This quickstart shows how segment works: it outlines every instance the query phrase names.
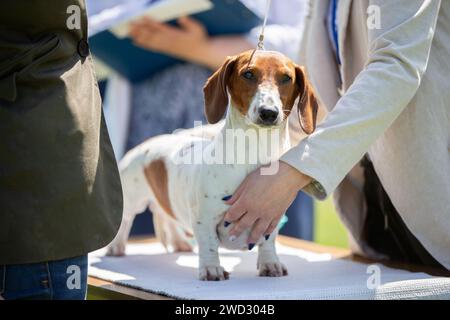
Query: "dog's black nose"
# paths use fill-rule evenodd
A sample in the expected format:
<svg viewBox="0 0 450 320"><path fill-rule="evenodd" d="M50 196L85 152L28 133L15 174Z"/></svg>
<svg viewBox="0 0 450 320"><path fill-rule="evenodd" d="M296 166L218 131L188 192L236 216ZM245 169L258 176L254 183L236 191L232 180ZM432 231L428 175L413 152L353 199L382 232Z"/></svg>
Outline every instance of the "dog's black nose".
<svg viewBox="0 0 450 320"><path fill-rule="evenodd" d="M263 123L266 124L271 124L275 122L278 117L278 111L272 109L262 108L261 107L259 114L260 112L260 117Z"/></svg>

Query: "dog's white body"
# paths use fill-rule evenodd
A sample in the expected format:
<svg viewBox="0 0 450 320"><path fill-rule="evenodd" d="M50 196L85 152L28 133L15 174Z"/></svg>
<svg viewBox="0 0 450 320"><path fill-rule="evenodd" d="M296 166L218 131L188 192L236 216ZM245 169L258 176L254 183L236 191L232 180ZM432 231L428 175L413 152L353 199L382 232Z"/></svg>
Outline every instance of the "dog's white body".
<svg viewBox="0 0 450 320"><path fill-rule="evenodd" d="M229 206L221 199L233 194L249 173L262 166L271 163L278 164L279 157L290 148L290 143L287 118L295 101L298 100L298 112L309 133L315 129L316 104L302 69L280 54L273 52L262 52L255 55L248 52L229 58L224 64L208 81L205 87L205 110L209 121L216 124L226 111L225 123L186 130L173 134L152 138L130 151L119 164L124 194L124 212L123 221L118 234L108 248L109 255L123 255L134 216L149 207L153 213L156 235L167 248L174 251L191 251L194 244L194 235L199 249L199 279L204 280L225 280L229 275L220 265L218 250L220 246L232 249L248 249L249 229L233 240L228 234L233 225L224 226L224 216ZM267 239L262 238L257 241L259 274L263 276L282 276L287 274L286 268L280 263L275 250L275 240L278 230L274 230ZM247 142L237 147L235 138L241 136L248 138ZM269 166L264 174L274 174L278 168Z"/></svg>
<svg viewBox="0 0 450 320"><path fill-rule="evenodd" d="M124 194L124 213L122 225L118 234L109 247L110 254L119 255L124 254L128 234L135 215L149 207L154 214L154 220L157 234L167 248L177 251L186 251L192 249L193 242L188 234L194 234L199 246L200 267L199 275L203 280L208 274L212 277L223 278L224 271L220 264L217 251L219 246L231 249L248 249L247 240L250 230L244 233L232 242L229 238L227 232L232 226L224 227L223 217L228 207L221 199L233 193L248 174L257 168L279 158L283 152L289 149L289 139L287 127L268 129L258 138L259 146L245 143L245 154L252 155L259 154L263 156L254 164L208 164L204 163L194 164L184 164L180 157L185 157L192 150L201 151L207 154L213 149L225 145L223 158L227 160L227 130L248 130L249 125L236 114L235 108L229 106L224 126L220 129L216 124L214 129L218 131L215 137L203 136L201 131L194 132L187 130L171 135L164 135L152 138L130 151L119 164ZM166 213L158 204L144 174L145 166L157 159L164 159L167 169L169 198L176 220ZM268 240L260 239L258 265L260 272L282 272L283 268L275 252L274 242L277 232L273 232ZM267 150L268 142L260 140L261 136L268 141L278 139L277 150ZM231 158L236 159L241 155L233 154Z"/></svg>

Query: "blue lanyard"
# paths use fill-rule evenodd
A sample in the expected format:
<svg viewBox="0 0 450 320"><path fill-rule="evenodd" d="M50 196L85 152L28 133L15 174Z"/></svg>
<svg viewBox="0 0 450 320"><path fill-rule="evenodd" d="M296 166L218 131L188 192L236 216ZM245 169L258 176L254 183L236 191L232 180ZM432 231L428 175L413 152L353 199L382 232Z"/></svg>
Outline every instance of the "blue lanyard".
<svg viewBox="0 0 450 320"><path fill-rule="evenodd" d="M337 12L338 0L330 0L330 4L327 24L328 28L329 37L332 44L333 49L335 53L338 64L342 64L341 63L339 52L338 30L337 17Z"/></svg>

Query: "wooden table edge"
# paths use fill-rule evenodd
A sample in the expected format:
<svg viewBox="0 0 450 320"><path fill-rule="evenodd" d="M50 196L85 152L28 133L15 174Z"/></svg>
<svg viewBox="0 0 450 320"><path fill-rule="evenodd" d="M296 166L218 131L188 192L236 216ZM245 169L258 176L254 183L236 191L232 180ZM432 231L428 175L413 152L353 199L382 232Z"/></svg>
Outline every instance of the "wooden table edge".
<svg viewBox="0 0 450 320"><path fill-rule="evenodd" d="M405 270L413 272L423 272L435 276L439 276L450 277L450 272L432 268L401 263L373 260L368 258L353 254L350 249L340 248L331 246L327 246L308 241L302 240L280 235L276 238L280 244L291 247L310 251L316 253L329 253L335 259L347 259L366 264L381 264L392 268ZM158 294L136 289L97 278L92 276L88 276L89 293L95 296L101 296L108 299L119 300L134 300L138 299L153 300L173 300L173 298ZM157 238L139 237L130 240L130 243L150 243L157 242Z"/></svg>

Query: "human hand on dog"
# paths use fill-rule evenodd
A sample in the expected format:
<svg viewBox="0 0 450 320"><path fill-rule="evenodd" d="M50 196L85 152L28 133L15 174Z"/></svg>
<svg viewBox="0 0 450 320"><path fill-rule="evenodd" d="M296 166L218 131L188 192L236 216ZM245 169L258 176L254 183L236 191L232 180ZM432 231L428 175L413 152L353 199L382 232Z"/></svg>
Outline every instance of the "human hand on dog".
<svg viewBox="0 0 450 320"><path fill-rule="evenodd" d="M251 228L252 230L248 240L249 250L263 236L267 238L276 228L282 216L293 201L300 190L311 182L311 178L303 174L286 163L279 161L279 169L275 175L261 175L261 169L257 169L247 176L230 199L224 203L231 205L225 216L224 220L228 223L235 223L229 233L231 238L237 237L244 231Z"/></svg>

